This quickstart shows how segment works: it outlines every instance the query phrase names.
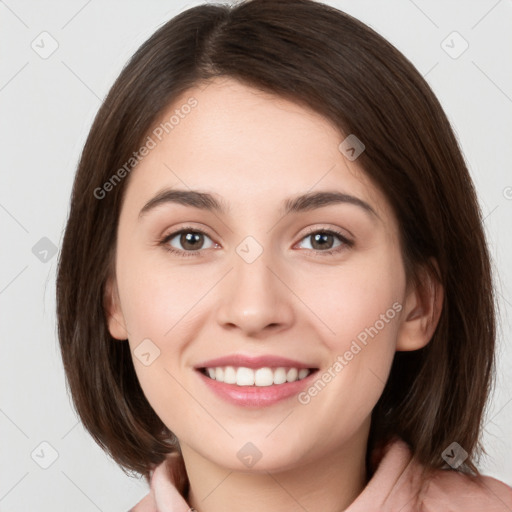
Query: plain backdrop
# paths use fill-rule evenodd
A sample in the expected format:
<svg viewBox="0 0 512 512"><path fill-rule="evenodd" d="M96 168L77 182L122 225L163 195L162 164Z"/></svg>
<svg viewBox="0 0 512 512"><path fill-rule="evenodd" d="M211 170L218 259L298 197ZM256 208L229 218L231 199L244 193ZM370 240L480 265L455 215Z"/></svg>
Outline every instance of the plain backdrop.
<svg viewBox="0 0 512 512"><path fill-rule="evenodd" d="M126 511L145 495L148 489L143 480L127 477L82 428L68 398L56 333L55 308L56 253L61 243L76 164L95 113L128 58L160 26L182 10L202 2L94 0L50 1L0 0L0 224L1 228L0 301L0 454L0 510L4 512L39 511ZM489 455L481 463L481 470L512 485L512 354L510 316L512 305L512 30L512 4L511 0L445 1L420 0L340 1L326 2L359 18L387 38L412 61L436 93L456 132L478 191L495 268L500 317L497 388L490 403L483 439Z"/></svg>

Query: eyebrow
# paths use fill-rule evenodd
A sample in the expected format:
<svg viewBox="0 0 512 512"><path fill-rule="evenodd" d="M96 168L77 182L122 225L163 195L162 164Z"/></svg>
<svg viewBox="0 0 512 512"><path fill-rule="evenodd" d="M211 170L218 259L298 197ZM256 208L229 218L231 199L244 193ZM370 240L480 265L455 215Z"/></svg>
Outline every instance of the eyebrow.
<svg viewBox="0 0 512 512"><path fill-rule="evenodd" d="M226 215L229 210L228 204L221 200L219 200L209 193L191 190L167 189L160 192L146 203L139 213L139 218L160 205L171 203L179 204L217 213ZM380 217L372 207L366 202L354 196L336 191L320 191L318 192L312 192L286 199L283 203L281 210L283 215L296 212L304 212L336 204L344 203L358 206L371 216Z"/></svg>

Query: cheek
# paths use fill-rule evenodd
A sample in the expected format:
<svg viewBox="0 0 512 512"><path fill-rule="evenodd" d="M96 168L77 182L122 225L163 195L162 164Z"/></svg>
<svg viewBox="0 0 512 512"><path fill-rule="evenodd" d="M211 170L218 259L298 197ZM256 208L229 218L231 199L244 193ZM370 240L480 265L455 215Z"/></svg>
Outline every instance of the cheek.
<svg viewBox="0 0 512 512"><path fill-rule="evenodd" d="M303 403L310 403L326 413L336 411L344 417L348 414L361 420L370 413L381 394L388 376L395 351L405 280L402 267L398 264L400 256L392 250L384 254L380 253L378 258L370 254L353 265L341 266L329 276L316 275L314 281L315 287L309 287L306 302L322 321L322 341L327 350L329 359L325 363L326 369L320 373L314 384L303 397Z"/></svg>
<svg viewBox="0 0 512 512"><path fill-rule="evenodd" d="M128 325L130 346L134 368L141 387L146 398L155 412L170 429L179 431L182 420L189 425L199 420L200 412L191 407L184 408L182 404L189 404L191 399L187 393L181 366L190 328L189 321L194 311L194 306L204 291L197 289L177 271L164 268L159 263L133 257L120 263L118 267L118 277L120 285L120 293L123 298L123 314ZM176 415L175 410L183 411L181 415Z"/></svg>
<svg viewBox="0 0 512 512"><path fill-rule="evenodd" d="M364 343L366 337L379 335L383 338L393 339L392 335L396 333L397 306L393 307L394 302L402 300L405 286L405 277L400 263L400 257L393 249L388 252L376 254L371 252L349 264L331 268L329 272L322 272L310 277L307 283L303 283L302 293L307 297L308 304L316 315L321 319L325 327L322 331L327 334L323 337L331 352L342 353L349 349L352 341L358 338ZM377 328L377 334L373 328Z"/></svg>
<svg viewBox="0 0 512 512"><path fill-rule="evenodd" d="M198 336L202 323L197 316L203 317L208 300L202 300L212 286L212 271L201 271L199 265L196 270L178 265L171 265L165 255L156 253L151 257L134 247L124 247L124 258L118 260L116 269L123 313L129 332L129 342L135 370L142 388L149 402L160 417L166 417L172 404L185 404L190 398L179 384L184 384L183 373L189 371L184 367L185 361L184 354L193 339Z"/></svg>
<svg viewBox="0 0 512 512"><path fill-rule="evenodd" d="M160 344L173 337L183 322L187 322L187 311L191 310L200 298L202 288L197 281L191 280L192 273L180 272L179 267L171 268L161 256L152 258L142 254L137 254L135 247L133 252L125 251L130 256L118 261L117 273L123 313L131 336L130 342L134 343L145 338L155 339Z"/></svg>

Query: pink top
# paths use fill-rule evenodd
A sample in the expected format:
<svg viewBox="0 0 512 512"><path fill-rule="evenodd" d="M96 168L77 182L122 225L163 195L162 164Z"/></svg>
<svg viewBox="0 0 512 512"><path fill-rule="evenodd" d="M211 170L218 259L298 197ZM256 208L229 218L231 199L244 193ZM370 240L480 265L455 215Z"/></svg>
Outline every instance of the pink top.
<svg viewBox="0 0 512 512"><path fill-rule="evenodd" d="M383 450L383 455L371 479L361 493L344 512L512 512L512 488L504 483L491 477L484 476L479 486L475 477L468 476L456 471L440 469L421 486L421 465L413 459L408 444L397 438ZM172 454L151 473L150 493L128 512L190 512L190 507L175 486L166 464L172 464Z"/></svg>

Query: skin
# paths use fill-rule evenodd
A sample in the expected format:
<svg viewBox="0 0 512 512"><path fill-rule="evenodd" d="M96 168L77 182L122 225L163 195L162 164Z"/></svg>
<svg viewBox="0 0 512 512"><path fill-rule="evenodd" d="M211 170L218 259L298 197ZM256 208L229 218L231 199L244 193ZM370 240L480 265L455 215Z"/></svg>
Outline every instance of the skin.
<svg viewBox="0 0 512 512"><path fill-rule="evenodd" d="M131 172L119 220L115 273L107 287L109 326L112 337L129 342L132 352L148 337L161 354L147 367L134 355L133 364L144 393L156 413L180 441L191 486L188 502L199 512L234 511L295 511L301 506L310 511L337 511L345 509L366 486L365 454L372 409L383 391L395 351L421 349L431 338L440 315L442 288L426 274L422 287L407 284L400 250L398 223L384 195L367 178L356 160L351 162L337 149L344 136L324 117L293 103L224 77L188 91L161 116L164 121L192 95L199 103ZM363 329L373 325L397 301L403 308L308 404L300 404L296 396L264 408L250 409L227 403L209 390L193 368L199 362L229 354L276 355L304 361L326 372ZM281 202L287 198L319 189L345 192L368 202L378 215L371 215L353 204L334 204L306 212L281 214ZM229 205L227 216L173 203L162 204L138 218L143 206L165 188L209 192ZM159 242L166 236L188 225L208 233L195 246L200 256L183 257L170 253ZM328 247L316 245L307 228L339 230L355 244L329 256L321 252L344 245L338 238L327 239ZM256 239L264 252L249 264L235 250L248 235ZM236 454L249 441L261 451L261 459L250 469L241 462ZM167 243L178 250L190 252L178 235Z"/></svg>

